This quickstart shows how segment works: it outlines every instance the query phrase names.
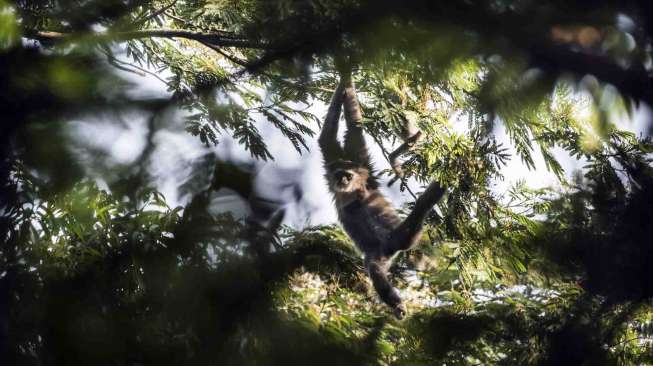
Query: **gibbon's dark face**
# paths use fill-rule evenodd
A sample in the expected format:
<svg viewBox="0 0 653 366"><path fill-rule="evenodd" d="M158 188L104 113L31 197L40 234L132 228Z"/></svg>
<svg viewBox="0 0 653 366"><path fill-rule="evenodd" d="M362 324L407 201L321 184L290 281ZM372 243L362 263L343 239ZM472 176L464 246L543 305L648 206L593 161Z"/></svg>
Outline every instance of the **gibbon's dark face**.
<svg viewBox="0 0 653 366"><path fill-rule="evenodd" d="M333 173L333 177L332 178L334 191L339 192L351 192L357 190L358 186L361 186L357 183L360 179L356 171L352 170L343 170L339 169Z"/></svg>
<svg viewBox="0 0 653 366"><path fill-rule="evenodd" d="M330 170L329 179L332 190L336 193L352 193L357 192L361 193L366 190L367 179L369 178L369 172L367 169L344 162L346 163L333 164Z"/></svg>

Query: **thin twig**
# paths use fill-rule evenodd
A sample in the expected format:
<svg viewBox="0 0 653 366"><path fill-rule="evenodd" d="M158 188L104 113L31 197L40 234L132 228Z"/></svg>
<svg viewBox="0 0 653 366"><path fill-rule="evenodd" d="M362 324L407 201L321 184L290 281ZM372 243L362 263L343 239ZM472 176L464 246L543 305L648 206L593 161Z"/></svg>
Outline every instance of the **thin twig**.
<svg viewBox="0 0 653 366"><path fill-rule="evenodd" d="M165 12L169 9L176 4L177 0L173 0L170 4L163 7L151 14L146 16L144 15L135 20L133 25L137 26L141 25L146 22Z"/></svg>
<svg viewBox="0 0 653 366"><path fill-rule="evenodd" d="M156 78L164 84L169 86L170 84L156 73L141 67L137 65L131 64L131 63L119 60L111 55L107 54L108 59L111 64L116 67L122 70L134 73L141 76L145 76L148 74ZM128 67L131 67L137 70L128 69Z"/></svg>
<svg viewBox="0 0 653 366"><path fill-rule="evenodd" d="M633 341L640 340L649 340L652 338L644 336L639 336L637 337L629 338L611 345L608 345L609 348L611 348L619 346L619 345L628 343Z"/></svg>
<svg viewBox="0 0 653 366"><path fill-rule="evenodd" d="M198 28L202 28L195 25L191 22L182 18L179 17L167 11L164 11L164 15L172 19L189 27Z"/></svg>
<svg viewBox="0 0 653 366"><path fill-rule="evenodd" d="M115 67L120 70L131 73L135 74L142 77L146 76L145 73L141 72L141 71L129 68L122 65L114 59L110 58L108 58L108 62L114 67Z"/></svg>
<svg viewBox="0 0 653 366"><path fill-rule="evenodd" d="M229 60L230 61L238 65L245 67L247 67L247 63L245 61L241 60L234 56L229 54L226 52L218 48L211 45L206 46L210 48Z"/></svg>

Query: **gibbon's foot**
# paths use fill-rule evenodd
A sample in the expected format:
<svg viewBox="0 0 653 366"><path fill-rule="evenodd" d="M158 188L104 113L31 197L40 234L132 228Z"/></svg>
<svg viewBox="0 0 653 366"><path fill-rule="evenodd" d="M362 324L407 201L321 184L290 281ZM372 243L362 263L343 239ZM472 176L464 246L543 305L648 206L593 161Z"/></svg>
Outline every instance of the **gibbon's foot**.
<svg viewBox="0 0 653 366"><path fill-rule="evenodd" d="M398 304L393 308L393 313L395 317L399 320L401 320L405 317L407 313L406 308L402 303Z"/></svg>

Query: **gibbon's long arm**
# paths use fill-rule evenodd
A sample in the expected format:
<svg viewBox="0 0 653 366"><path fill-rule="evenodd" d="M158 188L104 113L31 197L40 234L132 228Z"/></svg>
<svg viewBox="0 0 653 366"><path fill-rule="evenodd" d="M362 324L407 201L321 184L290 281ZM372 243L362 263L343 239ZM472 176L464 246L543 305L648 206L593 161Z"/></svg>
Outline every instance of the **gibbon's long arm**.
<svg viewBox="0 0 653 366"><path fill-rule="evenodd" d="M325 120L318 140L325 162L332 162L338 159L343 155L343 151L337 140L339 122L344 96L345 86L342 79L341 79L331 99Z"/></svg>
<svg viewBox="0 0 653 366"><path fill-rule="evenodd" d="M344 75L342 79L345 84L343 106L345 119L347 127L347 131L345 138L344 149L346 156L353 158L357 162L366 165L370 165L371 161L366 145L361 124L363 119L359 102L356 93L354 84L349 75Z"/></svg>

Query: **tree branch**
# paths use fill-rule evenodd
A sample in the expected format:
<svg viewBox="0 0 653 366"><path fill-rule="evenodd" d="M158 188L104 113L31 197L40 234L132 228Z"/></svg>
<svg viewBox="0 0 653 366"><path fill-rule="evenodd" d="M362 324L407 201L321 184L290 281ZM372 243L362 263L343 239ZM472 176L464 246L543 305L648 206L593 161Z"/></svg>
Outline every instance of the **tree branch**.
<svg viewBox="0 0 653 366"><path fill-rule="evenodd" d="M111 41L122 41L134 39L149 38L180 38L198 41L204 44L209 44L216 47L233 47L263 49L269 49L274 48L269 44L235 37L226 33L218 32L201 32L173 29L148 29L146 30L141 30L117 32L113 32L91 33L90 35L100 41L104 40ZM33 37L41 41L54 42L78 37L71 34L52 31L38 31Z"/></svg>

